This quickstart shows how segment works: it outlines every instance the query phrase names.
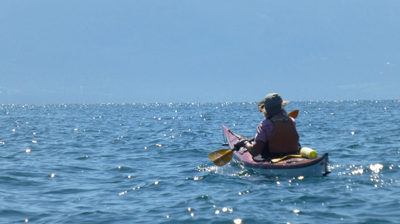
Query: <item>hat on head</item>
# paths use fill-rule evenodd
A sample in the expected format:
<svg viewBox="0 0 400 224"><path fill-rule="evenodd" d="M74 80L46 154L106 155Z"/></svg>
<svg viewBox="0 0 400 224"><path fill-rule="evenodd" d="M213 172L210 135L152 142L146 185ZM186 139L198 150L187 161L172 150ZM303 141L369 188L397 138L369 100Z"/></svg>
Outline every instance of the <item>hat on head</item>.
<svg viewBox="0 0 400 224"><path fill-rule="evenodd" d="M276 93L271 93L266 96L265 99L261 100L259 104L258 105L258 110L263 113L264 112L270 114L274 114L279 112L291 101L283 101L280 95Z"/></svg>

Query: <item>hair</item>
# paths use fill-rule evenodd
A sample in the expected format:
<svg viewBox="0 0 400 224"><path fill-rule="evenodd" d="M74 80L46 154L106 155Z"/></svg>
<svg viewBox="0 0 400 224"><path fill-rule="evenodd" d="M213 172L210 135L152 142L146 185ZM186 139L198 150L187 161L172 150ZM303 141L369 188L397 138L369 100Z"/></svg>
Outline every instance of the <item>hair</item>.
<svg viewBox="0 0 400 224"><path fill-rule="evenodd" d="M280 113L284 113L282 114L286 116L287 115L287 111L285 109L281 109L279 112L272 114L267 113L267 112L264 108L263 113L265 118L267 119L272 117Z"/></svg>

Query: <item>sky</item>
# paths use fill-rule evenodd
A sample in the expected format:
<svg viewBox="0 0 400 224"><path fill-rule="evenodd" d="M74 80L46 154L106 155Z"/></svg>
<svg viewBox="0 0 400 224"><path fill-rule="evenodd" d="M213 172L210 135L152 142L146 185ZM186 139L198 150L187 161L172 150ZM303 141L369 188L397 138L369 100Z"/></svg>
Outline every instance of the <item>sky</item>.
<svg viewBox="0 0 400 224"><path fill-rule="evenodd" d="M261 100L269 93L278 93L286 100L298 101L321 100L399 100L400 94L400 1L392 0L383 1L369 0L302 1L288 0L279 1L259 0L248 1L228 0L211 1L141 0L131 0L105 1L101 0L37 1L5 0L0 2L0 104L95 103L156 103L203 102L252 102Z"/></svg>

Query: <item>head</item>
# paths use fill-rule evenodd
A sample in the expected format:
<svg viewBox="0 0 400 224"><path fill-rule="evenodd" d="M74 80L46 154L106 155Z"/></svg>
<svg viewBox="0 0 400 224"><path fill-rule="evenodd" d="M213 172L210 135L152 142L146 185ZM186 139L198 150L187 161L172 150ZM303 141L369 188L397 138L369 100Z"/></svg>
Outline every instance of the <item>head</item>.
<svg viewBox="0 0 400 224"><path fill-rule="evenodd" d="M285 112L284 107L291 101L283 101L280 95L276 93L271 93L266 96L265 99L261 100L258 106L258 110L262 113L263 113L266 118L273 116L283 111L284 112Z"/></svg>

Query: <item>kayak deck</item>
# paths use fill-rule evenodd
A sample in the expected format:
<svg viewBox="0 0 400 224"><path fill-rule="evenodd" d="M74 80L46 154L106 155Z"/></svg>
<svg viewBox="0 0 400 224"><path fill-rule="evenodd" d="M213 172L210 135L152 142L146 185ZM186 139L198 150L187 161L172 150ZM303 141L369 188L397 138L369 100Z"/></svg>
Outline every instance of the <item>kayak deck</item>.
<svg viewBox="0 0 400 224"><path fill-rule="evenodd" d="M302 158L295 158L287 159L276 163L266 162L268 161L260 162L254 161L252 155L243 147L236 151L233 152L234 159L241 163L243 165L250 168L256 168L257 171L268 175L298 176L325 176L331 172L328 169L328 161L329 161L327 152L321 156L314 159ZM235 144L244 139L249 139L230 130L225 126L223 126L223 130L226 138L231 149L233 149Z"/></svg>

